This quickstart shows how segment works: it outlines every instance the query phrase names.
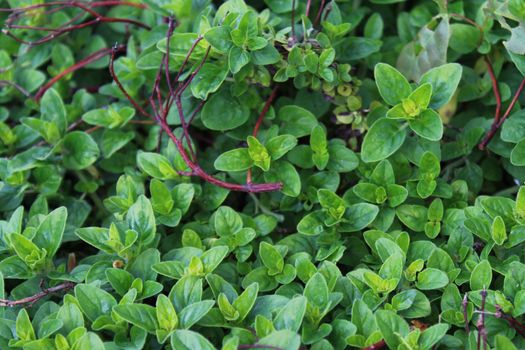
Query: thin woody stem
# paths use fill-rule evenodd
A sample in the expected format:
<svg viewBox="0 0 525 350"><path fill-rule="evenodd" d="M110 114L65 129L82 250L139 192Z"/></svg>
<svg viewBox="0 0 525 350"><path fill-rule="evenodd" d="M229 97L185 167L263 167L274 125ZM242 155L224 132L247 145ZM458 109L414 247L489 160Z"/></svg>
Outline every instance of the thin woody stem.
<svg viewBox="0 0 525 350"><path fill-rule="evenodd" d="M469 335L470 331L469 327L468 314L468 308L467 310L468 305L468 301L467 294L465 294L462 303L463 313L465 324L465 330L467 335Z"/></svg>
<svg viewBox="0 0 525 350"><path fill-rule="evenodd" d="M179 115L184 135L184 137L186 140L190 154L194 162L196 159L196 155L193 149L191 141L188 130L188 125L186 122L184 115L181 99L180 94L175 97L176 101L176 105Z"/></svg>
<svg viewBox="0 0 525 350"><path fill-rule="evenodd" d="M305 12L305 16L308 17L309 15L310 8L311 6L311 1L313 0L307 0L306 8Z"/></svg>
<svg viewBox="0 0 525 350"><path fill-rule="evenodd" d="M477 28L480 33L480 37L477 44L478 48L482 43L484 38L484 31L483 29L478 23L471 19L467 17L460 14L454 13L450 13L449 15L454 18L464 21L470 24L475 27Z"/></svg>
<svg viewBox="0 0 525 350"><path fill-rule="evenodd" d="M258 131L263 121L265 116L269 110L271 105L273 102L277 94L278 86L275 86L272 91L269 97L265 103L262 110L261 111L255 124L254 129L252 135L253 137L257 137ZM251 183L252 181L252 168L247 169L247 183Z"/></svg>
<svg viewBox="0 0 525 350"><path fill-rule="evenodd" d="M361 349L363 350L376 350L384 348L386 346L386 342L384 340L380 340L380 341L369 346L364 348Z"/></svg>
<svg viewBox="0 0 525 350"><path fill-rule="evenodd" d="M66 291L73 288L75 284L72 282L66 282L50 288L44 289L40 292L35 294L35 295L17 300L0 299L0 306L5 307L11 307L28 304L32 304L38 301L49 294L58 292L62 291Z"/></svg>
<svg viewBox="0 0 525 350"><path fill-rule="evenodd" d="M521 93L525 87L525 77L520 84L512 100L503 116L497 121L494 121L490 129L484 138L478 146L480 150L484 150L490 141L494 136L497 132L497 131L501 126L510 114L512 110L517 102Z"/></svg>
<svg viewBox="0 0 525 350"><path fill-rule="evenodd" d="M16 12L14 13L24 12L44 7L59 6L67 7L69 6L86 5L92 7L100 7L123 6L128 6L143 9L147 8L147 6L142 4L131 2L126 1L110 0L105 1L84 2L80 1L56 1L39 4L36 4L24 7L12 8L0 8L0 12Z"/></svg>
<svg viewBox="0 0 525 350"><path fill-rule="evenodd" d="M485 56L484 60L485 60L487 67L488 73L492 84L492 88L495 96L496 102L496 109L494 119L495 122L498 122L500 117L500 112L502 103L497 78L496 78L492 64L489 59L489 58Z"/></svg>
<svg viewBox="0 0 525 350"><path fill-rule="evenodd" d="M38 91L35 96L35 100L39 101L46 91L54 85L58 81L64 77L64 76L84 67L89 64L102 58L110 54L115 50L117 51L121 51L125 49L125 45L121 45L116 48L105 48L97 51L71 66L67 68L54 77L43 86Z"/></svg>
<svg viewBox="0 0 525 350"><path fill-rule="evenodd" d="M295 43L295 0L292 0L292 4L291 19L291 35L292 43Z"/></svg>
<svg viewBox="0 0 525 350"><path fill-rule="evenodd" d="M115 55L118 50L116 45L112 51L110 62L109 66L110 74L117 85L121 91L124 95L137 111L138 111L144 116L151 119L155 120L155 118L144 110L128 93L121 83L114 71L114 65Z"/></svg>
<svg viewBox="0 0 525 350"><path fill-rule="evenodd" d="M170 78L169 67L170 44L170 40L173 34L173 32L175 28L175 23L174 18L170 16L168 20L169 21L168 28L167 37L166 48L165 61L164 65L166 78L170 95L170 96L174 93L171 80Z"/></svg>
<svg viewBox="0 0 525 350"><path fill-rule="evenodd" d="M203 38L202 36L199 36L194 42L191 47L186 56L176 76L173 81L173 85L178 82L182 73L197 45ZM166 114L168 113L172 106L174 99L175 95L180 93L188 86L183 84L179 84L172 94L170 94L166 100L165 105ZM200 65L197 69L198 71L202 67L210 51L210 47L209 46ZM194 74L189 78L192 80L195 74Z"/></svg>
<svg viewBox="0 0 525 350"><path fill-rule="evenodd" d="M193 160L189 156L181 140L173 132L165 119L159 118L156 110L154 116L144 110L128 93L116 75L114 69L114 63L116 50L113 49L109 67L111 76L124 95L135 108L143 115L157 122L161 128L169 137L176 147L187 166L190 168L191 172L183 174L197 176L207 182L227 189L233 191L252 192L250 193L277 191L282 188L282 183L244 184L237 184L224 181L216 178L208 174ZM209 51L209 47L203 60L199 66L187 79L177 91L181 94L191 81L203 65Z"/></svg>
<svg viewBox="0 0 525 350"><path fill-rule="evenodd" d="M511 316L506 314L502 311L500 306L496 304L496 313L493 315L497 318L500 318L505 320L508 322L509 326L516 330L517 333L520 334L524 339L525 337L525 326L515 318Z"/></svg>
<svg viewBox="0 0 525 350"><path fill-rule="evenodd" d="M487 331L485 327L485 307L487 295L487 292L485 288L481 291L481 311L480 318L478 321L478 326L477 349L480 350L481 348L481 343L483 343L483 349L486 350L487 348Z"/></svg>
<svg viewBox="0 0 525 350"><path fill-rule="evenodd" d="M317 13L316 17L314 21L314 26L316 26L318 24L325 6L325 0L321 0L321 3Z"/></svg>
<svg viewBox="0 0 525 350"><path fill-rule="evenodd" d="M238 350L243 349L257 349L276 350L282 350L284 349L275 346L259 344L242 344L238 346Z"/></svg>
<svg viewBox="0 0 525 350"><path fill-rule="evenodd" d="M1 12L12 12L5 23L6 29L1 31L18 42L32 46L42 44L50 41L61 35L93 25L100 23L125 23L135 25L149 30L151 28L140 21L124 18L107 17L91 9L94 7L121 5L145 8L139 4L130 5L133 4L129 2L113 1L104 1L92 3L75 1L54 1L56 2L43 3L20 8L8 9L0 9ZM54 5L61 9L68 7L73 7L82 10L84 14L92 15L94 19L78 24L71 24L84 15L82 13L59 27L55 28L39 27L15 25L13 22L29 12L41 8L51 8L48 12L55 11ZM51 33L35 41L27 41L19 38L8 30L11 29L32 29L38 31L47 31Z"/></svg>
<svg viewBox="0 0 525 350"><path fill-rule="evenodd" d="M30 97L30 93L21 86L18 84L12 81L6 80L0 80L0 86L9 86L14 88L21 93L26 97Z"/></svg>

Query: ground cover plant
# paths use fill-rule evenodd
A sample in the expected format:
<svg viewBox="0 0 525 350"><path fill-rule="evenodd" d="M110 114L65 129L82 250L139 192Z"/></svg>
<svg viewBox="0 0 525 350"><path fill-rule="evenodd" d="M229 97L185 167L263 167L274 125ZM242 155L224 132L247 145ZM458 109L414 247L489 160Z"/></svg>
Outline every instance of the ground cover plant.
<svg viewBox="0 0 525 350"><path fill-rule="evenodd" d="M0 349L73 349L213 349L320 350L365 349L525 349L525 108L525 3L521 0L227 0L112 0L90 1L0 0L0 227Z"/></svg>

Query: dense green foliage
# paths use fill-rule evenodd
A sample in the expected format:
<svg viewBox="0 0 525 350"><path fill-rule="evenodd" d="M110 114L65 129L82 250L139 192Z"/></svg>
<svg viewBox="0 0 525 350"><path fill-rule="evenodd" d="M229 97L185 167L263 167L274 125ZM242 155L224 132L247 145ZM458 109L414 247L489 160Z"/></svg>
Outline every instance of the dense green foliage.
<svg viewBox="0 0 525 350"><path fill-rule="evenodd" d="M215 349L340 350L353 348L414 350L447 349L525 349L525 186L525 98L520 94L525 84L525 3L521 0L326 0L168 0L90 1L0 0L0 22L6 23L0 38L0 348L29 350L138 349L210 350Z"/></svg>

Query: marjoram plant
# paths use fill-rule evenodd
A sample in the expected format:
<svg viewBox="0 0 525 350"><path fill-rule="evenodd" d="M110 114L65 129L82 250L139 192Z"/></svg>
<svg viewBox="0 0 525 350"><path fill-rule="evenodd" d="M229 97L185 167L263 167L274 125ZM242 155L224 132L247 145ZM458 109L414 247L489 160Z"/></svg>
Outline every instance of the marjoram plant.
<svg viewBox="0 0 525 350"><path fill-rule="evenodd" d="M151 349L196 350L333 350L356 349L432 350L437 349L504 350L525 349L525 97L525 1L515 0L0 0L0 237L0 349L47 350L128 350Z"/></svg>

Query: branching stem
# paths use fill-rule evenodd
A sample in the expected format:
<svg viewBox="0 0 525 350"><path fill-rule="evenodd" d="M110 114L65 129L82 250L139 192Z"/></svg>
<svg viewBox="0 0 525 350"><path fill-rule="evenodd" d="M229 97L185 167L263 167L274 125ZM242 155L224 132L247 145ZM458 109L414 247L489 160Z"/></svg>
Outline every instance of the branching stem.
<svg viewBox="0 0 525 350"><path fill-rule="evenodd" d="M44 297L50 294L62 291L66 291L73 288L75 284L72 282L66 282L50 288L44 289L40 292L28 297L17 300L0 299L0 307L12 307L20 305L31 304L35 303Z"/></svg>

